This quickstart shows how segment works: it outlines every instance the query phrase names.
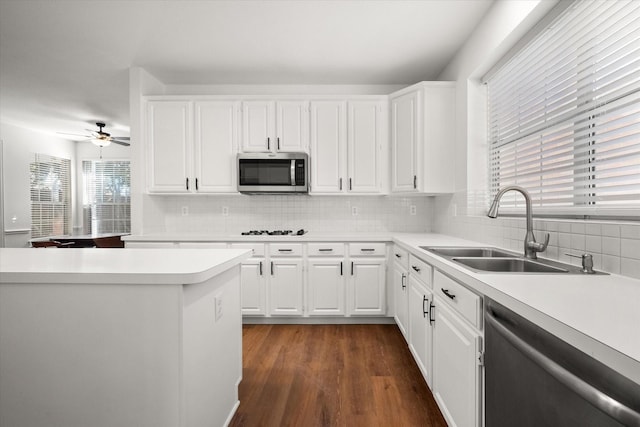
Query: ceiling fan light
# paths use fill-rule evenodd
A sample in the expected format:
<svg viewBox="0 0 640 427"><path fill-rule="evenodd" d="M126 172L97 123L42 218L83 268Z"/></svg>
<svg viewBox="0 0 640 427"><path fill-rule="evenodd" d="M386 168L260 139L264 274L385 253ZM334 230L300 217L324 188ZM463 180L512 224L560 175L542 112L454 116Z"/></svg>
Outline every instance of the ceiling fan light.
<svg viewBox="0 0 640 427"><path fill-rule="evenodd" d="M105 147L110 145L111 144L111 140L110 139L94 138L90 140L93 144L99 147Z"/></svg>

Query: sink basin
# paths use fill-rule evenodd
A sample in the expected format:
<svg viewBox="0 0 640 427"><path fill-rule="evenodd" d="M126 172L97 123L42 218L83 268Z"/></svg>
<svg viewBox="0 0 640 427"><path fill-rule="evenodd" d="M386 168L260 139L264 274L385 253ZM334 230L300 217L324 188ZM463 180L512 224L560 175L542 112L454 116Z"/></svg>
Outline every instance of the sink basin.
<svg viewBox="0 0 640 427"><path fill-rule="evenodd" d="M568 273L569 269L548 265L548 264L521 258L453 258L454 261L476 270L484 271L499 272L526 273Z"/></svg>
<svg viewBox="0 0 640 427"><path fill-rule="evenodd" d="M512 253L495 248L489 247L436 247L420 246L420 248L446 257L470 257L493 258L513 258L519 255Z"/></svg>

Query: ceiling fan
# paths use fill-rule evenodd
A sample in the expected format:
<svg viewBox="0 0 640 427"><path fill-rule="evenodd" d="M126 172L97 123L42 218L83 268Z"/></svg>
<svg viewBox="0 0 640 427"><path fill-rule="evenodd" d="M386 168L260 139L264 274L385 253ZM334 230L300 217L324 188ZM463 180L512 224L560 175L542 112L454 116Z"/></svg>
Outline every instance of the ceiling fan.
<svg viewBox="0 0 640 427"><path fill-rule="evenodd" d="M112 143L121 145L126 146L130 146L129 137L119 137L111 136L111 134L103 131L105 124L100 122L96 122L96 126L100 129L96 130L85 129L92 134L88 135L82 135L65 133L59 132L61 134L71 135L85 137L95 145L101 148L109 145Z"/></svg>

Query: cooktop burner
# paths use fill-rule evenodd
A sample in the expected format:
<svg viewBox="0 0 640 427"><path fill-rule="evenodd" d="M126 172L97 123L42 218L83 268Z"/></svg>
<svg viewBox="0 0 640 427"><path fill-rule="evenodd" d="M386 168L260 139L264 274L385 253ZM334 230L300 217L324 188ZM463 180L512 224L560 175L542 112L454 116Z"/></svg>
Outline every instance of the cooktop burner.
<svg viewBox="0 0 640 427"><path fill-rule="evenodd" d="M265 230L251 230L246 232L242 232L241 235L303 235L307 231L302 229L295 232L295 233L291 230L271 230L273 231Z"/></svg>

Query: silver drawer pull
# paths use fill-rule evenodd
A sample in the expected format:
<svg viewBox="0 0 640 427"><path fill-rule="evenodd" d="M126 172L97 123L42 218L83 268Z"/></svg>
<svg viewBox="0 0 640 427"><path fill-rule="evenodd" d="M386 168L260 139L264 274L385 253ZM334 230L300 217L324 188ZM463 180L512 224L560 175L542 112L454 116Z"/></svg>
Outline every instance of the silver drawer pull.
<svg viewBox="0 0 640 427"><path fill-rule="evenodd" d="M373 252L376 250L372 248L363 248L362 247L361 252Z"/></svg>
<svg viewBox="0 0 640 427"><path fill-rule="evenodd" d="M420 272L420 268L419 268L416 266L412 266L412 269L417 272Z"/></svg>
<svg viewBox="0 0 640 427"><path fill-rule="evenodd" d="M331 252L334 250L330 248L322 248L318 250L321 252Z"/></svg>
<svg viewBox="0 0 640 427"><path fill-rule="evenodd" d="M279 252L292 252L292 249L278 249Z"/></svg>

